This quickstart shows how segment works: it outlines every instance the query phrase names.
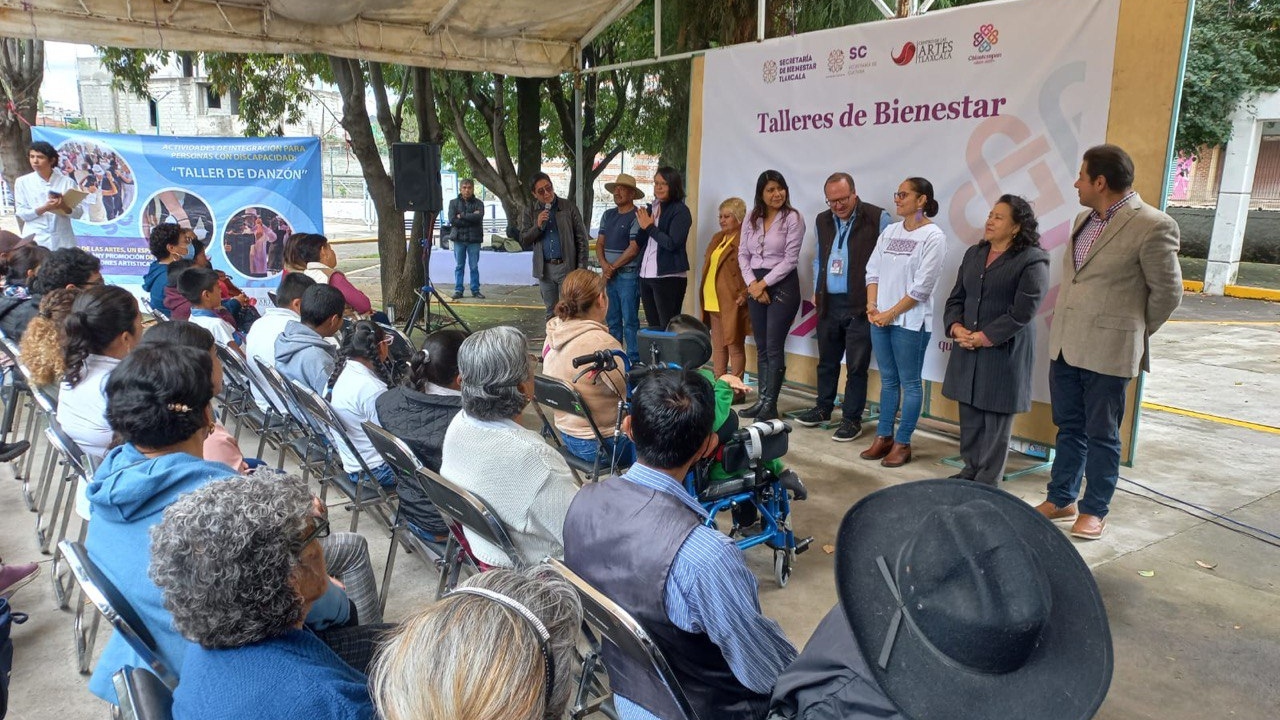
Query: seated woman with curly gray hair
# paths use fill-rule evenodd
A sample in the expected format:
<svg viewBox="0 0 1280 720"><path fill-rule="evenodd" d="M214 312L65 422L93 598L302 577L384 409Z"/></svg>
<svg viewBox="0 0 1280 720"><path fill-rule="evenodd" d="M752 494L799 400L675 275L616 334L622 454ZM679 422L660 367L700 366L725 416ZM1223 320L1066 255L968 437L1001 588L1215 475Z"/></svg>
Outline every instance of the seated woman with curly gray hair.
<svg viewBox="0 0 1280 720"><path fill-rule="evenodd" d="M575 590L561 575L545 565L522 572L500 569L478 574L453 592L406 620L384 645L371 672L370 686L382 720L554 720L563 717L575 680L574 647L580 632L582 609Z"/></svg>
<svg viewBox="0 0 1280 720"><path fill-rule="evenodd" d="M320 539L330 532L324 508L299 478L263 476L236 477L207 485L183 496L165 511L162 522L152 529L151 579L160 588L175 629L196 645L187 651L181 681L174 695L174 720L225 720L248 718L366 719L374 715L364 675L345 663L303 623L311 604L326 593L329 583Z"/></svg>
<svg viewBox="0 0 1280 720"><path fill-rule="evenodd" d="M444 437L440 475L484 499L494 510L524 562L533 563L547 557L563 557L563 519L578 489L566 460L535 431L522 427L518 421L533 394L533 377L525 334L513 327L499 326L474 333L461 344L458 357L462 410L453 419ZM467 531L467 539L476 558L488 565L511 566L504 551Z"/></svg>

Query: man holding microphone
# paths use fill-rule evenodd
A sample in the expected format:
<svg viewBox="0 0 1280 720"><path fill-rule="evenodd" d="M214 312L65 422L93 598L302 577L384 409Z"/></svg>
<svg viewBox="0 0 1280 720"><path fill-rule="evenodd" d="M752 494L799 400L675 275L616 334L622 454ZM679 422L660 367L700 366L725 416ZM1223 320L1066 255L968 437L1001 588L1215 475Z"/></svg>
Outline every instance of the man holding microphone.
<svg viewBox="0 0 1280 720"><path fill-rule="evenodd" d="M548 321L553 315L555 306L559 301L560 288L566 276L573 270L588 267L588 237L580 212L571 202L556 197L550 177L540 171L533 176L531 186L536 202L530 213L530 221L521 234L520 241L524 249L533 249L533 278L538 279Z"/></svg>

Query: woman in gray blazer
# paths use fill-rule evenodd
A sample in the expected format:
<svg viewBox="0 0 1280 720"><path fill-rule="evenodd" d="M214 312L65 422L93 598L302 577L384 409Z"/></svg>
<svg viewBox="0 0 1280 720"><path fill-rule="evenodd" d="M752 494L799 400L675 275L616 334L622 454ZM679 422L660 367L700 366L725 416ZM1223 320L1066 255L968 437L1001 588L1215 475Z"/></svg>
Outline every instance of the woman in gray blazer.
<svg viewBox="0 0 1280 720"><path fill-rule="evenodd" d="M1033 323L1049 284L1049 255L1040 247L1037 221L1030 205L1024 198L1007 194L1000 197L987 218L983 240L967 250L960 266L957 281L945 305L944 326L954 342L945 375L943 395L959 402L963 470L954 476L996 486L1002 478L1015 414L1030 410L1035 333Z"/></svg>

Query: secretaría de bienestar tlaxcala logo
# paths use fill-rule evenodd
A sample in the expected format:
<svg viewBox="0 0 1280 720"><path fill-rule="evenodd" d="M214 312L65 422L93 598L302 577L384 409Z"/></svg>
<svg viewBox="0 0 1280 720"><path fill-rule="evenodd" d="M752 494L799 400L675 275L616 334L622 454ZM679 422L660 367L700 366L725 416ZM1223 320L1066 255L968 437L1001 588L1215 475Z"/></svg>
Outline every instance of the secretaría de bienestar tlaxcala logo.
<svg viewBox="0 0 1280 720"><path fill-rule="evenodd" d="M798 55L766 60L762 66L762 76L765 84L779 82L783 83L801 80L805 80L810 72L817 70L818 65L811 54L806 53Z"/></svg>
<svg viewBox="0 0 1280 720"><path fill-rule="evenodd" d="M951 60L954 42L948 38L936 38L922 41L907 41L899 51L891 48L890 57L897 66L906 66L912 63L922 63Z"/></svg>

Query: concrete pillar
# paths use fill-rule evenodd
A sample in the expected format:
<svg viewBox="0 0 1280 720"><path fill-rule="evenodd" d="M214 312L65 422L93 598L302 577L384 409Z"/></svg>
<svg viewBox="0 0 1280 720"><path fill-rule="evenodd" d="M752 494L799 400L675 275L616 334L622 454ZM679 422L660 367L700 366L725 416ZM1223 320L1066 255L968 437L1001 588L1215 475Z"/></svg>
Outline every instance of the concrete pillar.
<svg viewBox="0 0 1280 720"><path fill-rule="evenodd" d="M1250 110L1247 103L1242 103L1235 114L1231 139L1225 149L1222 174L1209 250L1205 278L1204 293L1222 296L1227 285L1235 284L1237 277L1261 137L1262 123L1258 116Z"/></svg>

